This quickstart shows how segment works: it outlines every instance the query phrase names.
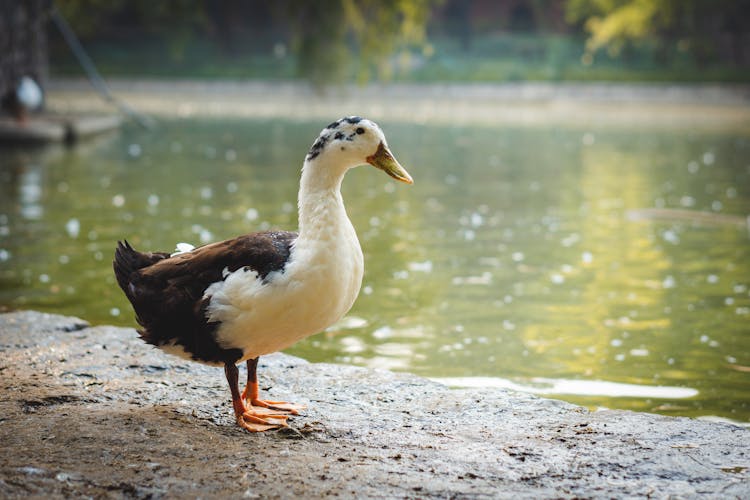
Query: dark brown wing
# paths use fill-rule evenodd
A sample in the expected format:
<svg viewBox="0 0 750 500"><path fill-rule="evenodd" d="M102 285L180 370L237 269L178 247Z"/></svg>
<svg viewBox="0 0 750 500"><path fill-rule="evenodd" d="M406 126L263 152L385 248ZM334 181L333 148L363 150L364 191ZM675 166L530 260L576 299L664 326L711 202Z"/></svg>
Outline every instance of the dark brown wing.
<svg viewBox="0 0 750 500"><path fill-rule="evenodd" d="M179 344L197 360L211 362L237 361L243 353L237 349L223 349L216 343L214 334L219 324L208 322L204 313L208 301L203 299L204 292L211 284L223 280L226 271L231 272L247 267L257 272L260 278L265 279L270 272L282 270L288 261L292 245L298 234L290 232L263 232L250 234L200 247L190 252L170 257L166 254L146 254L135 251L130 246L119 245L116 253L114 265L118 282L133 306L138 322L144 329L139 332L145 341L155 345Z"/></svg>

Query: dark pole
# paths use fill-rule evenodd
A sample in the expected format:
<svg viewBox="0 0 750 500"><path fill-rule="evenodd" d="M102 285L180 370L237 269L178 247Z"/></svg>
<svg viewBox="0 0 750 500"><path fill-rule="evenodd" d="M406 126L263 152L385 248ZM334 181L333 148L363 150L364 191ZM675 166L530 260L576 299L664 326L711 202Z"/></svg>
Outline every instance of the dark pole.
<svg viewBox="0 0 750 500"><path fill-rule="evenodd" d="M128 116L146 129L152 129L154 125L154 120L138 112L114 96L96 68L93 62L84 49L71 27L55 7L53 7L50 13L50 17L59 30L61 34L79 62L93 87L102 95L104 99L119 108L121 112Z"/></svg>

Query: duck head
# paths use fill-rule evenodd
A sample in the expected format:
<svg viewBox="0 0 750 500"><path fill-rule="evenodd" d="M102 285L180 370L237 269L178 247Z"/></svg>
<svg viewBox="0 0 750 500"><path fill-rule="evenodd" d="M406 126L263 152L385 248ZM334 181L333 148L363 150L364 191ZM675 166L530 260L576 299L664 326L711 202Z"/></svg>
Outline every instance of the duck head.
<svg viewBox="0 0 750 500"><path fill-rule="evenodd" d="M395 179L410 184L414 183L411 176L398 162L389 149L384 135L379 126L372 121L355 116L349 116L333 122L323 129L306 156L306 163L326 163L326 168L341 169L341 176L347 170L353 167L365 164L369 164L383 171Z"/></svg>

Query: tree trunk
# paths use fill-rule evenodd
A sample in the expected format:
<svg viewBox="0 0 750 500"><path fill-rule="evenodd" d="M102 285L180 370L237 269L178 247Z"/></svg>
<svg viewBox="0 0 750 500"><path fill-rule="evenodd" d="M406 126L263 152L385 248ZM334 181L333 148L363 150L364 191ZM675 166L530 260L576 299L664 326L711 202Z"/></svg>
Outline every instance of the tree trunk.
<svg viewBox="0 0 750 500"><path fill-rule="evenodd" d="M18 85L19 80L24 76L29 76L38 82L43 89L46 85L48 76L48 60L46 22L51 5L50 0L0 0L0 96L4 96Z"/></svg>

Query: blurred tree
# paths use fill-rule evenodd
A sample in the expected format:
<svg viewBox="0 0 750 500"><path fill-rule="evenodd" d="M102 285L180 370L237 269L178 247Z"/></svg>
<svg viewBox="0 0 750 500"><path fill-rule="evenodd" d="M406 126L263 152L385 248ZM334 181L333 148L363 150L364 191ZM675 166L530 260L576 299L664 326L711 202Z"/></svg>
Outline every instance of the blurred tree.
<svg viewBox="0 0 750 500"><path fill-rule="evenodd" d="M293 41L293 47L298 58L298 71L317 86L346 78L352 69L358 80L363 83L375 76L388 79L398 66L409 64L409 46L423 46L425 39L425 27L432 7L441 0L320 0L313 2L302 0L283 0L278 2L280 15L289 26Z"/></svg>
<svg viewBox="0 0 750 500"><path fill-rule="evenodd" d="M85 39L108 35L107 30L114 28L125 29L134 26L146 33L161 35L169 48L170 55L178 59L183 56L183 51L190 38L207 27L208 21L204 5L194 0L164 0L160 1L144 0L59 0L56 4L60 12L71 24L79 37Z"/></svg>
<svg viewBox="0 0 750 500"><path fill-rule="evenodd" d="M448 0L444 8L443 13L444 18L443 22L447 33L459 40L461 47L464 51L469 51L472 45L474 32L471 20L471 10L473 2L469 0Z"/></svg>
<svg viewBox="0 0 750 500"><path fill-rule="evenodd" d="M252 49L246 44L259 43L259 31L274 31L279 36L285 36L296 57L298 73L318 86L355 76L361 83L375 77L388 78L398 66L409 63L409 48L420 47L425 43L425 27L432 7L441 0L282 0L271 2L263 0L96 0L58 0L57 5L82 39L109 36L108 30L140 31L161 37L169 46L174 57L179 58L182 50L192 38L204 37L213 40L224 53L231 54Z"/></svg>
<svg viewBox="0 0 750 500"><path fill-rule="evenodd" d="M27 0L23 3L10 0L0 0L0 98L5 97L10 92L14 92L22 77L27 76L34 78L38 83L44 87L48 75L47 48L47 39L45 30L46 14L49 4L49 0Z"/></svg>
<svg viewBox="0 0 750 500"><path fill-rule="evenodd" d="M670 50L675 49L689 53L699 62L706 62L716 58L740 64L747 63L750 56L747 52L748 32L750 25L750 0L569 0L566 7L566 17L569 22L580 24L589 34L585 49L584 60L591 62L597 50L606 49L611 56L616 57L630 46L645 42L655 43L658 53L664 58Z"/></svg>

